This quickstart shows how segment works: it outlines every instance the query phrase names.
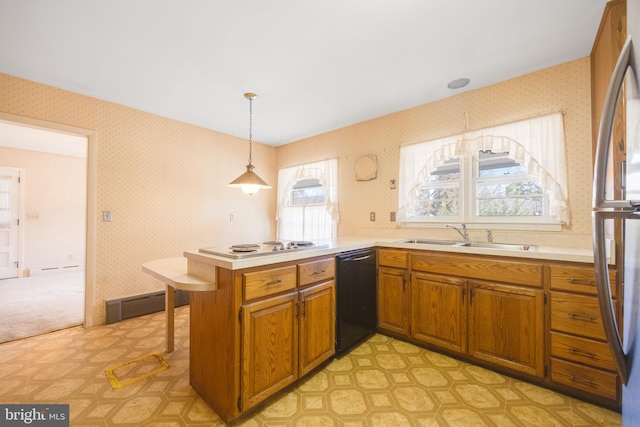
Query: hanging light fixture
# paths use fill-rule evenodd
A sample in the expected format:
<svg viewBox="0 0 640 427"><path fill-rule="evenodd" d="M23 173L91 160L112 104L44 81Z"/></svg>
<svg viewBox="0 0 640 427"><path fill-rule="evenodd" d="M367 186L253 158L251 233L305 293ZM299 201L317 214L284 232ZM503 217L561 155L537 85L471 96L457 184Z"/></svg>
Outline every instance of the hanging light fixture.
<svg viewBox="0 0 640 427"><path fill-rule="evenodd" d="M244 193L251 195L256 194L261 189L269 189L272 187L259 177L259 176L253 172L254 167L252 164L252 103L255 98L257 98L257 95L253 93L245 93L244 97L249 100L249 154L248 163L246 167L247 171L227 185L230 187L240 187Z"/></svg>

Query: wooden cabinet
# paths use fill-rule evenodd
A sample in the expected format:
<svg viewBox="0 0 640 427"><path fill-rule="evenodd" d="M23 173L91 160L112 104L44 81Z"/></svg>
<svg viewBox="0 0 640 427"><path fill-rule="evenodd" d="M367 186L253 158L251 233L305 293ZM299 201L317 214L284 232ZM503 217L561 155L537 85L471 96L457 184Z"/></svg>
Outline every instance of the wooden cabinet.
<svg viewBox="0 0 640 427"><path fill-rule="evenodd" d="M378 328L396 334L404 336L409 335L409 305L410 297L408 281L408 273L406 270L394 269L382 267L378 269L378 288L377 292L378 316Z"/></svg>
<svg viewBox="0 0 640 427"><path fill-rule="evenodd" d="M472 357L506 367L510 369L541 378L544 376L544 294L543 289L501 284L489 282L469 281L469 318L468 353Z"/></svg>
<svg viewBox="0 0 640 427"><path fill-rule="evenodd" d="M602 112L606 94L617 59L627 38L626 19L626 0L612 0L605 7L599 28L596 35L590 56L591 73L592 121L592 129L593 151L595 153ZM614 167L618 170L620 160L624 160L626 131L624 101L624 96L620 96L617 107L617 114L614 121L612 140L613 144L613 151Z"/></svg>
<svg viewBox="0 0 640 427"><path fill-rule="evenodd" d="M422 273L413 273L411 283L411 337L419 341L460 353L467 353L467 281L455 278L450 278L445 276Z"/></svg>
<svg viewBox="0 0 640 427"><path fill-rule="evenodd" d="M298 271L298 286L303 287L310 284L332 279L335 277L335 258L322 259L324 260L301 263L297 265Z"/></svg>
<svg viewBox="0 0 640 427"><path fill-rule="evenodd" d="M526 378L589 401L617 409L620 404L620 384L604 332L597 298L594 267L590 264L523 259L431 251L387 249L378 248L378 302L379 330L474 361L521 374ZM616 270L613 266L610 273L611 288L618 324L622 324L620 293Z"/></svg>
<svg viewBox="0 0 640 427"><path fill-rule="evenodd" d="M309 372L333 355L335 342L335 303L334 282L330 280L303 290L243 305L243 331L242 408L249 409Z"/></svg>
<svg viewBox="0 0 640 427"><path fill-rule="evenodd" d="M612 0L606 4L590 55L591 75L592 136L593 158L595 162L595 153L603 108L606 95L616 62L627 38L627 0ZM624 198L623 187L624 162L626 161L626 98L625 93L626 89L624 85L618 98L612 129L611 146L608 155L607 180L607 199L619 200ZM614 220L613 235L618 262L617 268L621 271L622 267L621 261L624 257L623 232L623 225L622 220Z"/></svg>
<svg viewBox="0 0 640 427"><path fill-rule="evenodd" d="M606 399L617 405L620 398L620 387L615 365L607 343L602 321L596 291L594 267L559 264L550 266L550 329L549 333L550 347L550 378L552 382L591 395ZM618 306L618 290L616 272L610 272L611 289L615 311Z"/></svg>
<svg viewBox="0 0 640 427"><path fill-rule="evenodd" d="M297 284L296 279L296 266L289 266L279 268L264 270L243 274L243 288L244 300L248 301L272 295L286 291L295 289Z"/></svg>
<svg viewBox="0 0 640 427"><path fill-rule="evenodd" d="M242 306L243 365L242 374L242 410L249 409L309 372L333 355L335 350L335 283L333 279L335 271L335 260L331 258L290 266L244 274L245 294L249 284L260 284L251 288L271 290L270 286L275 286L284 291L294 288L296 283L300 284L301 289L281 295L255 302L250 302ZM262 296L265 292L259 292L257 296ZM269 296L275 292L267 292Z"/></svg>
<svg viewBox="0 0 640 427"><path fill-rule="evenodd" d="M242 408L251 408L298 378L298 333L299 329L297 316L298 306L298 294L294 292L288 294L244 305L242 312L243 335L242 347L243 351L242 370Z"/></svg>
<svg viewBox="0 0 640 427"><path fill-rule="evenodd" d="M421 251L378 250L378 307L379 329L426 344L541 378L544 374L544 314L543 265L536 262L457 254Z"/></svg>
<svg viewBox="0 0 640 427"><path fill-rule="evenodd" d="M299 263L294 261L275 264L268 267L256 267L239 270L217 269L217 291L194 293L191 298L190 373L191 385L225 422L234 420L288 385L293 383L330 358L335 350L335 262L333 257L323 257Z"/></svg>
<svg viewBox="0 0 640 427"><path fill-rule="evenodd" d="M406 336L409 334L409 315L410 293L408 266L408 251L379 249L377 256L378 268L377 291L377 306L378 328L396 335Z"/></svg>
<svg viewBox="0 0 640 427"><path fill-rule="evenodd" d="M416 340L536 377L544 377L544 299L542 265L522 260L505 260L488 257L422 252L411 254L411 326L411 337Z"/></svg>
<svg viewBox="0 0 640 427"><path fill-rule="evenodd" d="M299 362L300 377L305 375L333 355L335 351L335 285L333 279L300 291Z"/></svg>

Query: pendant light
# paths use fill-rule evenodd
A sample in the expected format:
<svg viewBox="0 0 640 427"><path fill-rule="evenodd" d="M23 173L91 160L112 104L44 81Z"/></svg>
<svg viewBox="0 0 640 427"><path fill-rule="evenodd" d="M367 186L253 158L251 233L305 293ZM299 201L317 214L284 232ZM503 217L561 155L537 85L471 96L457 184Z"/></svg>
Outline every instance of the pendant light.
<svg viewBox="0 0 640 427"><path fill-rule="evenodd" d="M230 187L237 187L241 188L243 192L249 195L255 194L261 189L269 189L272 187L259 177L259 176L253 172L254 167L252 164L252 103L255 98L257 98L257 95L253 93L245 93L244 97L249 100L249 154L248 163L246 167L247 171L227 185Z"/></svg>

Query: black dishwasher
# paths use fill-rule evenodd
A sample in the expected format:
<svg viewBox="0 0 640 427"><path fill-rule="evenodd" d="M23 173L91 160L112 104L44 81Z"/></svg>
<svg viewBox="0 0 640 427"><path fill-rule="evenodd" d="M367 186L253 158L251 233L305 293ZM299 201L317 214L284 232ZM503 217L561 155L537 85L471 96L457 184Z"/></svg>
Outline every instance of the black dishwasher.
<svg viewBox="0 0 640 427"><path fill-rule="evenodd" d="M376 253L374 248L341 253L336 258L337 275L336 294L336 355L342 354L373 334L377 326L376 281Z"/></svg>

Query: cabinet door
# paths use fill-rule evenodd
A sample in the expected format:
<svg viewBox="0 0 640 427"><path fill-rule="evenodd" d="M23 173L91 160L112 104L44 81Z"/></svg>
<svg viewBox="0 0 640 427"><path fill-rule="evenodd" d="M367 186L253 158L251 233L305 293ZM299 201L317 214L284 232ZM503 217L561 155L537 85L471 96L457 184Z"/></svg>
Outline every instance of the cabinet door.
<svg viewBox="0 0 640 427"><path fill-rule="evenodd" d="M469 281L470 296L469 303L469 354L474 357L521 372L540 377L544 377L544 299L542 290L508 285Z"/></svg>
<svg viewBox="0 0 640 427"><path fill-rule="evenodd" d="M626 0L615 0L609 2L605 7L602 18L590 56L591 67L592 105L592 119L593 153L595 154L601 116L605 98L614 68L627 36L626 21ZM616 115L613 125L613 151L614 167L624 158L625 146L624 142L625 134L625 109L623 104L625 96L620 94L616 108ZM621 198L617 195L613 194L611 198ZM615 178L619 178L620 174L614 174Z"/></svg>
<svg viewBox="0 0 640 427"><path fill-rule="evenodd" d="M467 345L467 307L465 299L466 293L466 282L463 280L421 273L413 273L411 280L411 335L417 340L461 353L466 353Z"/></svg>
<svg viewBox="0 0 640 427"><path fill-rule="evenodd" d="M410 295L408 283L408 272L405 270L390 268L379 268L378 271L378 327L393 333L405 336L409 336L409 307Z"/></svg>
<svg viewBox="0 0 640 427"><path fill-rule="evenodd" d="M245 305L242 309L242 334L243 338L242 349L242 407L243 411L255 405L297 379L298 375L298 328L297 313L298 292L288 294ZM234 369L231 365L227 369Z"/></svg>
<svg viewBox="0 0 640 427"><path fill-rule="evenodd" d="M610 80L617 60L627 37L627 0L612 0L606 4L590 57L591 63L592 124L593 146L593 157L595 160L595 154L603 107ZM611 145L608 155L607 181L611 182L611 193L607 196L612 199L624 199L622 178L624 174L624 163L626 159L627 134L626 123L626 99L624 85L618 97L614 119L612 126ZM616 220L614 224L614 235L617 264L618 268L621 272L624 248L621 243L623 239L623 230L622 221Z"/></svg>
<svg viewBox="0 0 640 427"><path fill-rule="evenodd" d="M331 280L300 291L300 344L299 348L300 376L304 375L332 356L335 352L335 282Z"/></svg>

